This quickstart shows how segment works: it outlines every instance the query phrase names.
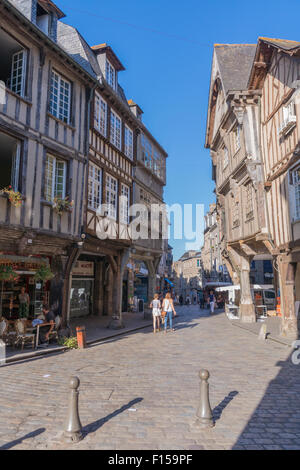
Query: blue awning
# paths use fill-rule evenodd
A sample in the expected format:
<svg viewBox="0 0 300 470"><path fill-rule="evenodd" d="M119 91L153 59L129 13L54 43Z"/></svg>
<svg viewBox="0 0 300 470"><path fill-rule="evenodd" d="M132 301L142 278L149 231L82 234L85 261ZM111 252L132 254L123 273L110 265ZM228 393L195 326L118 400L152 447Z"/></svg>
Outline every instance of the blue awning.
<svg viewBox="0 0 300 470"><path fill-rule="evenodd" d="M169 283L171 286L172 287L174 287L174 285L169 279L165 278L165 281Z"/></svg>

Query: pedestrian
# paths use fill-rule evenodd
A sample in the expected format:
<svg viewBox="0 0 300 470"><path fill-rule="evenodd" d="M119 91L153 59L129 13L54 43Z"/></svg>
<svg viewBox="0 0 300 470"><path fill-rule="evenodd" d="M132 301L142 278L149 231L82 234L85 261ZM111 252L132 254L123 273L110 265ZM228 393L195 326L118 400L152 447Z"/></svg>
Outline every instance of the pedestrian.
<svg viewBox="0 0 300 470"><path fill-rule="evenodd" d="M157 330L160 331L160 327L161 309L161 302L159 299L159 294L156 293L150 305L150 308L152 308L153 324L153 330L155 334Z"/></svg>
<svg viewBox="0 0 300 470"><path fill-rule="evenodd" d="M26 291L25 287L21 287L21 291L18 297L19 297L19 318L27 318L29 314L29 310L30 300L28 293L26 293Z"/></svg>
<svg viewBox="0 0 300 470"><path fill-rule="evenodd" d="M167 293L163 301L162 309L165 313L164 320L164 332L166 335L167 329L167 324L169 319L169 324L171 332L176 330L173 328L172 319L172 314L173 312L175 317L176 316L176 312L174 306L170 293Z"/></svg>
<svg viewBox="0 0 300 470"><path fill-rule="evenodd" d="M179 297L179 301L181 307L183 304L183 296L181 295Z"/></svg>
<svg viewBox="0 0 300 470"><path fill-rule="evenodd" d="M210 291L209 299L210 309L210 313L213 314L214 312L215 303L216 301L213 291Z"/></svg>
<svg viewBox="0 0 300 470"><path fill-rule="evenodd" d="M203 291L200 291L199 293L199 297L200 309L203 309L204 307L204 296Z"/></svg>

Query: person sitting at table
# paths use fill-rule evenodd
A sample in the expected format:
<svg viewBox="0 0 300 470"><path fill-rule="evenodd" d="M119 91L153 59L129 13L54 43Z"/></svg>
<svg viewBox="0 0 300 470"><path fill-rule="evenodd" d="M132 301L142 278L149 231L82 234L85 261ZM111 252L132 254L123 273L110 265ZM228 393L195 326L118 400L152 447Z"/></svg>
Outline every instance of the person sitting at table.
<svg viewBox="0 0 300 470"><path fill-rule="evenodd" d="M49 335L53 330L55 327L55 315L52 310L50 310L49 306L45 303L42 308L43 314L45 318L45 321L40 325L39 330L39 342L43 344L43 343L47 343L49 340Z"/></svg>

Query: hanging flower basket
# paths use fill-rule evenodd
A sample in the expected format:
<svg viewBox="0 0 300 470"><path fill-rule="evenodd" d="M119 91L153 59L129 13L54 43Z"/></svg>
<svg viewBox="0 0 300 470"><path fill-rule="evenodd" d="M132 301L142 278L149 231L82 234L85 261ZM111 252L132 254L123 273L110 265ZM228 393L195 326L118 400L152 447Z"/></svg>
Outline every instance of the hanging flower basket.
<svg viewBox="0 0 300 470"><path fill-rule="evenodd" d="M53 208L60 216L65 211L72 211L73 206L74 202L69 200L68 196L64 198L56 197L54 197L53 202Z"/></svg>
<svg viewBox="0 0 300 470"><path fill-rule="evenodd" d="M0 194L4 194L8 197L9 201L12 205L16 207L20 207L22 204L23 198L21 193L17 191L14 191L11 186L7 186L9 187L3 188L4 189L0 190Z"/></svg>
<svg viewBox="0 0 300 470"><path fill-rule="evenodd" d="M11 281L15 280L18 276L18 275L13 269L11 266L1 265L0 266L0 281Z"/></svg>
<svg viewBox="0 0 300 470"><path fill-rule="evenodd" d="M34 280L37 281L46 281L51 280L54 276L48 265L42 265L36 272L34 276Z"/></svg>

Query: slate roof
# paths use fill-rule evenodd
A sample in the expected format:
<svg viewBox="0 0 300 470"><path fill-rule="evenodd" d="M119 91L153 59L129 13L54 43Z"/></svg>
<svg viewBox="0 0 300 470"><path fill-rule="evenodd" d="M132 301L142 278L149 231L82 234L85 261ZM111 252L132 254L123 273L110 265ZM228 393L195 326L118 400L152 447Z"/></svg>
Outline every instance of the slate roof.
<svg viewBox="0 0 300 470"><path fill-rule="evenodd" d="M57 35L57 39L58 45L62 47L67 53L85 69L88 73L96 78L103 75L100 69L95 53L78 31L77 29L58 20ZM130 110L125 93L122 87L118 84L117 93L124 103Z"/></svg>
<svg viewBox="0 0 300 470"><path fill-rule="evenodd" d="M96 59L92 51L89 46L77 30L77 29L58 20L57 27L57 44L61 47L77 62L91 75L95 77L101 75L100 68Z"/></svg>
<svg viewBox="0 0 300 470"><path fill-rule="evenodd" d="M231 91L246 90L249 77L256 50L256 45L240 44L216 44L214 45L222 81L225 93Z"/></svg>

